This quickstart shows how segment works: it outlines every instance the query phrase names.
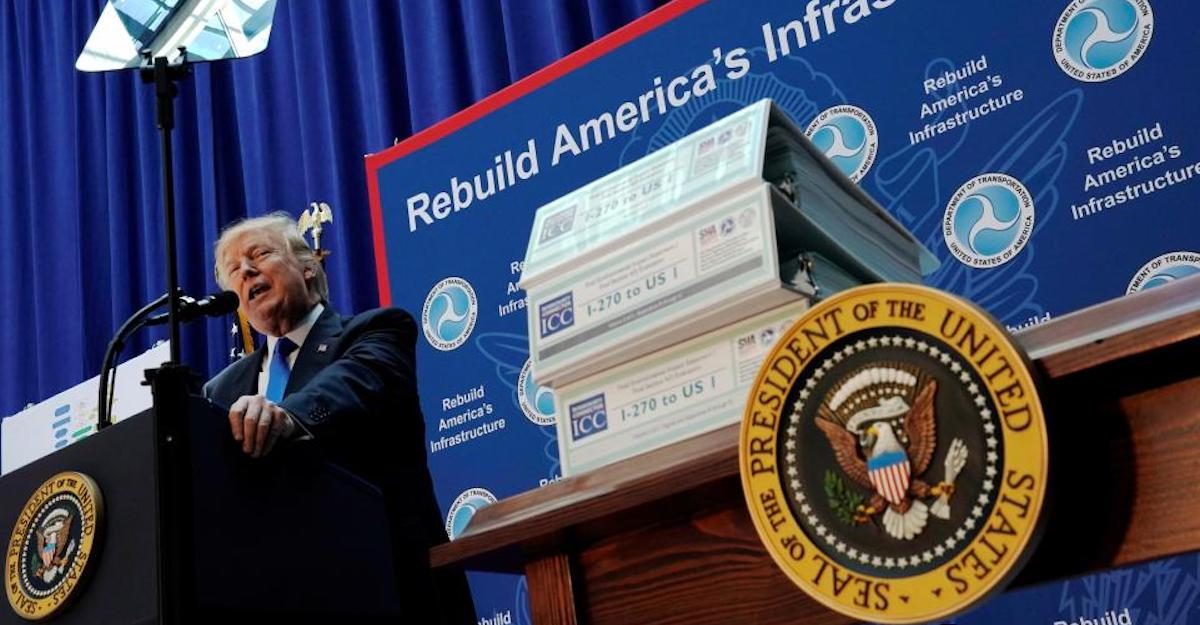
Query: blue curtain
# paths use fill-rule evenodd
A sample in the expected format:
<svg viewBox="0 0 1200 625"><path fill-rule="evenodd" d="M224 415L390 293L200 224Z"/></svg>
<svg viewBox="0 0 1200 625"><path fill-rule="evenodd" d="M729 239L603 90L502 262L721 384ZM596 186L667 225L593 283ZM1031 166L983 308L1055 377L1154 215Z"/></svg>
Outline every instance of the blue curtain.
<svg viewBox="0 0 1200 625"><path fill-rule="evenodd" d="M196 66L194 75L180 84L174 145L177 236L180 284L191 294L214 292L212 245L220 228L235 218L282 210L298 215L311 201L325 201L335 208L335 222L322 241L333 253L327 262L334 306L346 313L378 305L363 157L438 121L662 4L662 0L297 0L279 3L268 50L255 58ZM7 415L97 374L106 343L125 318L166 290L159 144L151 88L140 83L135 71L87 75L73 70L75 60L103 6L103 1L3 0L0 9L0 340L0 415ZM183 360L202 375L212 375L228 362L230 320L224 318L184 328ZM158 329L135 338L125 355L137 354L166 333Z"/></svg>

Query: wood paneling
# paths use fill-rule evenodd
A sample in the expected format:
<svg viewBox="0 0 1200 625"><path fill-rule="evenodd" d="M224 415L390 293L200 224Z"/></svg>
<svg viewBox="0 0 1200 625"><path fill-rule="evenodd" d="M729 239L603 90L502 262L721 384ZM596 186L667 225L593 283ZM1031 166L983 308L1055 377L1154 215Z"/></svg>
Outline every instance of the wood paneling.
<svg viewBox="0 0 1200 625"><path fill-rule="evenodd" d="M851 621L816 604L790 582L766 554L743 507L736 506L692 516L683 523L658 525L613 536L585 550L579 560L588 592L582 606L591 625L717 625L740 624L775 625L842 625Z"/></svg>
<svg viewBox="0 0 1200 625"><path fill-rule="evenodd" d="M1132 430L1133 483L1139 487L1133 488L1129 528L1114 557L1116 563L1133 562L1186 549L1200 549L1200 467L1200 377L1131 396L1121 401L1121 409L1130 422L1138 425Z"/></svg>
<svg viewBox="0 0 1200 625"><path fill-rule="evenodd" d="M574 579L569 554L557 553L530 561L526 566L526 574L530 595L530 604L531 614L535 623L553 623L557 625L577 625Z"/></svg>

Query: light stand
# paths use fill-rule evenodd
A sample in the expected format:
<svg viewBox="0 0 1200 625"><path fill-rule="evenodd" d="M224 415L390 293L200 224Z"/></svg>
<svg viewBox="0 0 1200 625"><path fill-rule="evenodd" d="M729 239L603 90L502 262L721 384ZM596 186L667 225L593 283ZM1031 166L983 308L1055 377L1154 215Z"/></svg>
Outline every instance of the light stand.
<svg viewBox="0 0 1200 625"><path fill-rule="evenodd" d="M178 92L175 83L190 74L186 50L180 47L180 62L172 66L165 56L151 57L150 51L143 53L144 64L139 72L143 83L153 84L156 98L156 122L160 132L165 228L165 246L169 310L170 360L156 369L148 369L145 373L154 397L158 476L158 511L160 522L158 553L163 554L159 569L158 592L162 622L173 625L187 622L188 589L190 585L187 551L190 461L187 457L186 425L187 401L192 374L182 362L180 352L180 295L177 272L172 149L171 135L175 125L174 99Z"/></svg>
<svg viewBox="0 0 1200 625"><path fill-rule="evenodd" d="M178 92L175 82L189 76L192 67L187 63L186 49L181 47L179 64L171 65L165 56L151 58L149 50L143 53L145 64L139 72L143 83L154 84L156 99L156 125L160 132L160 141L162 157L162 174L164 199L165 247L168 288L170 359L165 365L181 366L179 310L180 294L178 286L174 205L175 201L173 181L173 160L171 134L174 128L174 99Z"/></svg>

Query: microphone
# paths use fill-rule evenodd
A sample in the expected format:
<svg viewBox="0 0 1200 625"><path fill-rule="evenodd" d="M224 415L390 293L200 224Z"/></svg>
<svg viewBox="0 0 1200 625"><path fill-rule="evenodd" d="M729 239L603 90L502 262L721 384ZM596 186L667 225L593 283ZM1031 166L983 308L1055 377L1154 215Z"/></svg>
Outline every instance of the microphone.
<svg viewBox="0 0 1200 625"><path fill-rule="evenodd" d="M179 323L186 323L203 316L216 317L228 314L237 310L239 303L238 295L232 291L224 291L212 294L198 300L186 295L180 297L180 305L178 311ZM149 326L165 324L169 321L169 313L162 313L148 317L144 325Z"/></svg>

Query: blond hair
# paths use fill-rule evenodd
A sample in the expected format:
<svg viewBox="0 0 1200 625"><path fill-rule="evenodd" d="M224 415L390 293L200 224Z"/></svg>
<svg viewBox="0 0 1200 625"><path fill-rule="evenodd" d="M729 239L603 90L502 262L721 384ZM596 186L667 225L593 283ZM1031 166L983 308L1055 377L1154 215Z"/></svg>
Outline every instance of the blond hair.
<svg viewBox="0 0 1200 625"><path fill-rule="evenodd" d="M228 282L223 267L222 259L225 249L234 238L246 232L264 230L279 236L285 244L285 248L289 254L303 266L313 270L313 276L308 282L309 290L317 294L321 301L328 301L328 283L326 274L320 261L301 233L295 220L285 212L279 211L263 216L235 221L223 230L214 247L214 272L217 283L222 289L228 289Z"/></svg>

